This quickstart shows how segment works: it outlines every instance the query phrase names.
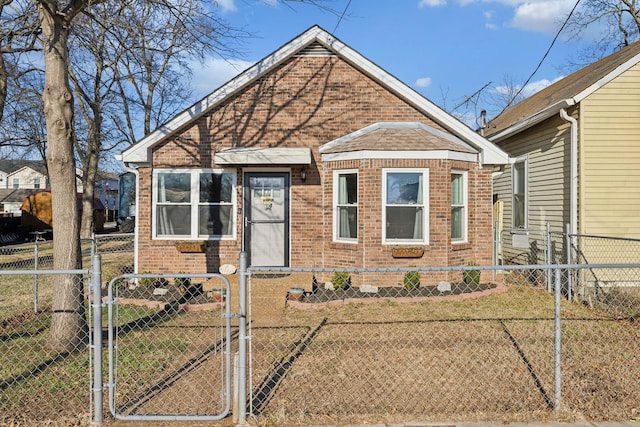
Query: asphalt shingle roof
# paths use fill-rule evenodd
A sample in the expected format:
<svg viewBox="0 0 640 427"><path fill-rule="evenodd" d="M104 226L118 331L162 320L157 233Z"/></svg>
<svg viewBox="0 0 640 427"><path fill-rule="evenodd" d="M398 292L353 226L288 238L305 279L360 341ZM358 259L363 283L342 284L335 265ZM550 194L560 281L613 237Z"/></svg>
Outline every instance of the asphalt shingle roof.
<svg viewBox="0 0 640 427"><path fill-rule="evenodd" d="M640 62L640 40L569 75L504 111L489 122L484 135L489 137L556 104L564 100L573 98L597 83L602 79L615 72L617 68L636 57Z"/></svg>

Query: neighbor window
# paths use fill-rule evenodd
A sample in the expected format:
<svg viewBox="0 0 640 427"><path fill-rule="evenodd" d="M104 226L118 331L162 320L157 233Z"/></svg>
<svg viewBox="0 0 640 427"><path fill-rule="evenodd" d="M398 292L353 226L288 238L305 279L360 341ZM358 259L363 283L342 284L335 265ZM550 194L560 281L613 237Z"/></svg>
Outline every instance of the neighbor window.
<svg viewBox="0 0 640 427"><path fill-rule="evenodd" d="M40 187L40 179L39 177L35 177L33 181L33 188L35 189L39 189Z"/></svg>
<svg viewBox="0 0 640 427"><path fill-rule="evenodd" d="M513 205L512 209L513 215L513 228L527 228L527 164L526 159L515 161L512 167Z"/></svg>
<svg viewBox="0 0 640 427"><path fill-rule="evenodd" d="M334 171L334 188L333 192L334 196L334 240L339 241L347 241L356 242L358 237L357 231L358 227L358 176L357 171Z"/></svg>
<svg viewBox="0 0 640 427"><path fill-rule="evenodd" d="M18 189L20 184L19 183L19 178L13 178L13 187L14 189Z"/></svg>
<svg viewBox="0 0 640 427"><path fill-rule="evenodd" d="M428 243L428 169L385 169L383 173L383 243Z"/></svg>
<svg viewBox="0 0 640 427"><path fill-rule="evenodd" d="M451 175L451 238L453 242L467 242L467 213L468 209L467 186L467 173L454 171Z"/></svg>
<svg viewBox="0 0 640 427"><path fill-rule="evenodd" d="M158 238L181 238L188 239L235 238L235 210L236 176L235 171L209 170L156 170L154 174L154 235Z"/></svg>

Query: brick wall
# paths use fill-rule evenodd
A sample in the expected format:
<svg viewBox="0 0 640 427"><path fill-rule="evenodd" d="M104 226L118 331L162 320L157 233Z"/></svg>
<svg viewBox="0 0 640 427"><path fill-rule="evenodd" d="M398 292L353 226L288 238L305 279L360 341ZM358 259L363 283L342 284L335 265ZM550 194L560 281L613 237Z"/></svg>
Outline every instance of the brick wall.
<svg viewBox="0 0 640 427"><path fill-rule="evenodd" d="M212 111L154 148L152 165L159 168L215 168L214 156L217 151L231 147L311 147L313 163L306 167L307 179L302 182L300 166L291 166L291 266L332 266L336 264L367 267L386 266L464 264L473 258L480 263L491 258L491 172L477 169L476 164L431 160L416 161L364 160L356 162L362 184L359 203L361 207L359 236L363 236L358 245L332 243L332 169L348 167L340 162L322 164L318 151L320 145L376 122L385 121L419 121L440 129L439 125L340 59L336 58L302 57L292 59L228 99ZM390 256L391 246L381 244L381 172L382 167L428 167L430 171L430 242L422 259L395 260ZM237 241L209 241L206 253L182 254L178 252L173 241L151 239L151 168L140 168L139 221L139 272L216 272L219 265L226 263L236 264L242 245L242 165L238 165L238 204ZM470 243L459 250L452 250L448 236L450 216L450 194L441 190L450 186L449 175L452 167L470 170L470 211L480 209L481 215L470 214Z"/></svg>

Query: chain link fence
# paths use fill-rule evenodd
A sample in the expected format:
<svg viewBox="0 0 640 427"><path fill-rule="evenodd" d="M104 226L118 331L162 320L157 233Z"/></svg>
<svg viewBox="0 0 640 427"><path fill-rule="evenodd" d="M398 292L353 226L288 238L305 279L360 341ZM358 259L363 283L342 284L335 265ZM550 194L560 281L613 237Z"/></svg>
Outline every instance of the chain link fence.
<svg viewBox="0 0 640 427"><path fill-rule="evenodd" d="M248 276L249 363L246 387L248 419L252 425L401 422L405 421L541 421L554 419L627 420L640 418L640 325L640 264L549 265L540 262L536 265L514 265L386 269L250 269ZM104 361L93 365L91 336L81 336L72 352L55 350L53 300L59 293L58 277L69 275L45 269L49 242L23 246L0 249L0 424L83 424L95 414L92 371L105 374L105 411L125 419L217 419L228 412L228 356L242 345L237 326L239 275L229 276L229 287L213 275L181 274L158 276L134 273L133 235L104 235L83 243L83 266L89 266L92 253L102 255L102 284L101 325ZM88 288L89 274L84 270L73 275L76 289L83 289L87 334L96 324ZM633 251L627 246L608 246L599 239L583 237L583 242L571 241L577 247L607 248L611 252Z"/></svg>
<svg viewBox="0 0 640 427"><path fill-rule="evenodd" d="M18 271L2 270L0 277L0 424L35 425L54 419L61 423L77 423L79 417L86 421L90 410L90 396L88 392L90 359L89 346L89 319L86 304L77 306L70 311L62 301L68 300L68 296L75 300L81 295L88 279L87 272L82 270L73 272L35 271L28 273Z"/></svg>
<svg viewBox="0 0 640 427"><path fill-rule="evenodd" d="M91 305L88 297L89 277L87 269L70 272L53 271L53 241L38 238L36 241L0 247L0 425L39 425L47 423L62 425L86 423L91 413L91 331L92 326ZM91 255L97 251L103 251L105 260L103 275L116 275L133 270L133 234L97 236L93 239L81 240L83 266L89 268L91 264ZM67 310L55 310L57 300L63 301L68 293L73 291L73 297L82 300L77 312L64 314ZM59 343L69 341L58 331L66 326L76 330L72 345L61 349Z"/></svg>
<svg viewBox="0 0 640 427"><path fill-rule="evenodd" d="M364 423L414 421L524 421L554 419L628 420L638 418L640 371L640 295L638 287L614 288L595 305L568 299L560 290L568 288L567 278L581 276L576 272L559 274L558 293L536 283L541 266L502 266L429 269L327 270L294 269L270 271L251 268L250 286L251 362L249 413L258 424L345 422ZM640 280L640 264L623 268L599 266L602 271L612 271L630 281ZM556 306L561 316L556 324Z"/></svg>
<svg viewBox="0 0 640 427"><path fill-rule="evenodd" d="M219 275L156 275L121 275L112 279L106 303L109 308L109 379L108 383L110 407L118 418L128 420L215 420L225 417L231 408L230 375L231 334L226 296L230 289L227 279ZM232 335L237 339L237 331Z"/></svg>

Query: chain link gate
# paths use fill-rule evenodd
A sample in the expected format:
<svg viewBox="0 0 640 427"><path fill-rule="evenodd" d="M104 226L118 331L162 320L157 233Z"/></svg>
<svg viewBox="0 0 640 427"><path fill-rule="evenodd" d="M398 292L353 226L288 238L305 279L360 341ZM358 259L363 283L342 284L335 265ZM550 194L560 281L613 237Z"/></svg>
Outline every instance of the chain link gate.
<svg viewBox="0 0 640 427"><path fill-rule="evenodd" d="M186 421L209 421L223 419L229 414L231 406L231 361L232 341L229 279L219 274L178 274L172 275L126 274L115 277L109 282L106 302L108 317L108 372L109 408L115 418L123 420Z"/></svg>

